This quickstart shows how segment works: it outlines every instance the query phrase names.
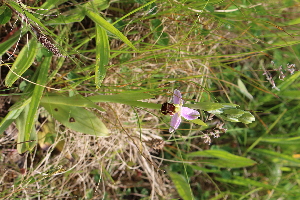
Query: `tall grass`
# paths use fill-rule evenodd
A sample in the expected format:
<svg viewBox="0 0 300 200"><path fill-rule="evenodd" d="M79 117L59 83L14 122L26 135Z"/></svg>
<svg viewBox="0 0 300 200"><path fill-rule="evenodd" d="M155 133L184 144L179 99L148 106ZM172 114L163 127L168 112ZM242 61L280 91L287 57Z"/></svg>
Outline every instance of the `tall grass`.
<svg viewBox="0 0 300 200"><path fill-rule="evenodd" d="M98 199L299 199L298 167L300 163L298 150L299 138L299 59L297 2L292 0L278 1L196 1L154 1L139 0L131 1L107 1L71 2L50 0L34 2L4 1L1 12L1 70L2 74L1 91L3 99L1 129L5 132L0 141L2 151L1 160L0 196L5 199L46 199L55 198ZM180 89L186 106L200 111L199 122L184 121L174 133L169 134L171 116L162 116L159 110L162 103L171 102L174 89ZM255 121L247 121L250 117L237 120L236 116L248 111L255 116ZM15 138L16 142L6 142L10 138ZM46 46L40 36L46 37Z"/></svg>

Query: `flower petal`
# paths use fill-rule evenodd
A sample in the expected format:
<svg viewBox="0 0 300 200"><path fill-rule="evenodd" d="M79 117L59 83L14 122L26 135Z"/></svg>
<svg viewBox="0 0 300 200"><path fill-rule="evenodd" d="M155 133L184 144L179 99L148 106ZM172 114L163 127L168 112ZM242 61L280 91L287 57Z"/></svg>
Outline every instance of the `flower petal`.
<svg viewBox="0 0 300 200"><path fill-rule="evenodd" d="M197 119L200 115L201 114L197 111L187 107L182 107L181 110L181 114L184 118L188 120L192 120Z"/></svg>
<svg viewBox="0 0 300 200"><path fill-rule="evenodd" d="M182 104L185 102L183 102L181 94L179 90L175 89L174 91L173 98L173 103L176 104Z"/></svg>
<svg viewBox="0 0 300 200"><path fill-rule="evenodd" d="M174 132L179 126L181 122L181 116L177 113L176 112L174 116L172 116L170 126L171 126L169 130L170 133Z"/></svg>

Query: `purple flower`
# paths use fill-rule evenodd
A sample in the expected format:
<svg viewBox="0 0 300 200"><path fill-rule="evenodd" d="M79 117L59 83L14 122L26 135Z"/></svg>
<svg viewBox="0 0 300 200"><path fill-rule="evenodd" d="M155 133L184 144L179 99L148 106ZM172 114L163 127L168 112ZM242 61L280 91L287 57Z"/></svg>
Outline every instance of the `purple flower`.
<svg viewBox="0 0 300 200"><path fill-rule="evenodd" d="M174 113L170 113L168 114L173 115L171 120L169 132L171 133L175 131L179 126L181 122L181 117L183 117L187 120L192 120L197 119L200 114L198 111L191 109L187 107L183 107L184 102L182 99L182 98L181 94L179 90L175 89L174 92L173 99L173 103L175 107L175 109Z"/></svg>

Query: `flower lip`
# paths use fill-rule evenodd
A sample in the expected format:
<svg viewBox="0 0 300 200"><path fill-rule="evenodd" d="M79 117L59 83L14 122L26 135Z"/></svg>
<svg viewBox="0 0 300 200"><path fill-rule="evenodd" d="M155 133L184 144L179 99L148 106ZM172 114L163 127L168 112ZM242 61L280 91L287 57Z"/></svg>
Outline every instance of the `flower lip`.
<svg viewBox="0 0 300 200"><path fill-rule="evenodd" d="M174 115L176 112L176 106L174 104L165 102L165 103L162 104L161 111L162 114L166 115L170 114L168 115Z"/></svg>

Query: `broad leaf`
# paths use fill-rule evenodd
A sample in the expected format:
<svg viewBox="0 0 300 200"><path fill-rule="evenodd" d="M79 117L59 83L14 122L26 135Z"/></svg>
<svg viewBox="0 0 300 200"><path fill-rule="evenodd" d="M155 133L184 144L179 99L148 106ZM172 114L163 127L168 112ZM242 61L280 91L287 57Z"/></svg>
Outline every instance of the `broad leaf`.
<svg viewBox="0 0 300 200"><path fill-rule="evenodd" d="M95 108L101 111L105 111L104 109L94 103L94 102L87 98L81 95L77 95L70 97L61 96L54 94L49 93L45 95L44 95L41 100L42 103L57 104L65 105L70 106L82 107Z"/></svg>
<svg viewBox="0 0 300 200"><path fill-rule="evenodd" d="M101 120L94 114L91 112L81 107L69 106L58 104L41 103L41 104L54 118L67 127L75 131L91 135L100 136L106 136L109 134L108 130Z"/></svg>

